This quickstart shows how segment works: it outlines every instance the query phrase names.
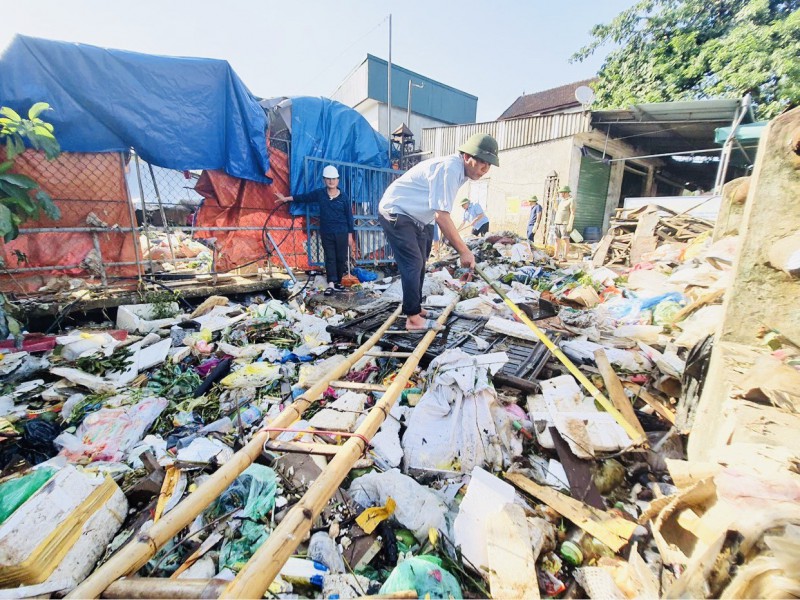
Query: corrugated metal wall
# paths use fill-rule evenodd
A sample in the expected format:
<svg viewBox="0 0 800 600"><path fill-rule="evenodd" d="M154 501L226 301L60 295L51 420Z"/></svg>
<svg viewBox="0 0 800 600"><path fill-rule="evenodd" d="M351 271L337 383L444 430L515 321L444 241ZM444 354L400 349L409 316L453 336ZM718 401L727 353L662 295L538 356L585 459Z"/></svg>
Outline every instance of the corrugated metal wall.
<svg viewBox="0 0 800 600"><path fill-rule="evenodd" d="M586 113L567 113L498 121L428 129L423 130L421 149L432 152L432 156L442 156L456 152L459 145L471 135L478 132L488 133L497 139L500 150L506 150L571 136L583 132L590 132L590 115Z"/></svg>

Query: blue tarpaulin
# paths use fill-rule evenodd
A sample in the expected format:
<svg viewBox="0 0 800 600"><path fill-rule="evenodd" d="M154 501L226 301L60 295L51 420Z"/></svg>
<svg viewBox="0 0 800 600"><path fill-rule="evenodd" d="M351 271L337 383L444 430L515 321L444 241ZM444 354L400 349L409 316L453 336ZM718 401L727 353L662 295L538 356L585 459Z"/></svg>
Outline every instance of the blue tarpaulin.
<svg viewBox="0 0 800 600"><path fill-rule="evenodd" d="M233 176L263 182L269 166L266 145L267 118L262 108L225 60L157 56L80 44L52 41L17 35L0 59L0 105L9 106L24 116L30 106L37 102L47 102L54 110L41 116L54 125L56 136L63 150L74 152L100 152L125 151L132 147L146 161L162 167L181 170L196 169L220 169Z"/></svg>
<svg viewBox="0 0 800 600"><path fill-rule="evenodd" d="M306 183L304 175L304 157L309 156L339 162L354 163L362 166L384 168L389 167L388 150L388 141L375 131L361 114L349 107L336 101L320 97L294 97L292 101L292 142L290 172L292 194L306 193L323 185L321 180ZM298 214L306 212L302 206L293 207L292 211L299 210Z"/></svg>

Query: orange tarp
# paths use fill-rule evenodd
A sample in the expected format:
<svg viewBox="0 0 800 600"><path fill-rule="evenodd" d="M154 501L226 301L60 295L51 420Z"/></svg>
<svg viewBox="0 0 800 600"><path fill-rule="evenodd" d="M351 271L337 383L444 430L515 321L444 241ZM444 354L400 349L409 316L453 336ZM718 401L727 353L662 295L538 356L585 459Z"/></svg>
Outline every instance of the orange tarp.
<svg viewBox="0 0 800 600"><path fill-rule="evenodd" d="M0 242L0 254L3 258L7 269L79 265L94 248L92 234L88 232L65 232L62 228L87 227L87 217L92 212L100 221L126 229L132 226L121 157L118 153L63 153L53 161L48 161L42 152L28 150L17 158L12 171L32 177L51 196L61 212L61 220L54 221L41 214L39 219L23 223L20 229L47 228L53 232L21 234L9 243ZM137 266L112 267L109 262L135 262L133 239L130 231L98 233L100 249L108 278L116 285L125 281L112 279L118 277L137 277ZM13 292L34 292L55 276L67 276L100 281L98 277L80 266L69 270L39 271L11 275L0 272L0 291ZM5 153L0 153L1 161Z"/></svg>

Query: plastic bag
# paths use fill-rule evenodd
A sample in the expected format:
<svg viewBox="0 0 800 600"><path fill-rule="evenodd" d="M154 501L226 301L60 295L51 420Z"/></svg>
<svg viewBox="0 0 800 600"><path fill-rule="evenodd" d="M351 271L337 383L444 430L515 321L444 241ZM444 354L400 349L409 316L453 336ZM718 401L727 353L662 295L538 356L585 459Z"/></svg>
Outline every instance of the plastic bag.
<svg viewBox="0 0 800 600"><path fill-rule="evenodd" d="M430 528L447 531L445 516L447 509L446 503L433 491L395 469L384 472L372 472L355 479L348 490L352 498L360 507L384 506L390 497L396 501L396 507L393 517L403 526L413 531L418 540L426 539Z"/></svg>
<svg viewBox="0 0 800 600"><path fill-rule="evenodd" d="M68 461L85 463L95 461L121 462L125 457L126 452L141 440L143 436L167 405L167 399L150 397L143 400L136 405L111 409L102 409L87 416L74 435L64 432L54 440L54 444L62 448L59 454L66 457Z"/></svg>
<svg viewBox="0 0 800 600"><path fill-rule="evenodd" d="M425 469L470 472L474 466L488 465L498 469L508 465L511 459L504 450L492 410L497 404L497 394L490 381L490 375L498 372L508 360L506 353L492 353L479 356L471 356L458 349L451 349L434 359L428 369L435 373L431 384L411 415L402 441L405 469Z"/></svg>
<svg viewBox="0 0 800 600"><path fill-rule="evenodd" d="M50 468L41 468L23 476L6 482L0 485L0 524L4 522L14 511L26 501L48 481L58 470Z"/></svg>
<svg viewBox="0 0 800 600"><path fill-rule="evenodd" d="M352 268L352 272L358 279L360 283L369 282L377 280L378 276L377 274L373 272L359 267Z"/></svg>
<svg viewBox="0 0 800 600"><path fill-rule="evenodd" d="M415 589L419 598L462 598L461 590L457 581L454 576L441 567L441 560L436 557L427 555L409 558L397 565L380 589L380 594L389 594Z"/></svg>
<svg viewBox="0 0 800 600"><path fill-rule="evenodd" d="M667 300L658 304L653 311L653 320L654 324L659 325L671 324L674 320L678 312L682 309L682 305L677 302L671 300Z"/></svg>
<svg viewBox="0 0 800 600"><path fill-rule="evenodd" d="M269 537L270 531L264 524L244 519L239 529L239 537L232 540L226 540L221 547L219 562L220 570L226 567L238 572L249 560L256 551L264 542Z"/></svg>
<svg viewBox="0 0 800 600"><path fill-rule="evenodd" d="M210 522L238 508L244 508L244 517L257 521L263 520L273 508L277 486L277 476L271 468L256 464L251 464L244 472L231 483L228 487L206 510L204 514L206 522Z"/></svg>

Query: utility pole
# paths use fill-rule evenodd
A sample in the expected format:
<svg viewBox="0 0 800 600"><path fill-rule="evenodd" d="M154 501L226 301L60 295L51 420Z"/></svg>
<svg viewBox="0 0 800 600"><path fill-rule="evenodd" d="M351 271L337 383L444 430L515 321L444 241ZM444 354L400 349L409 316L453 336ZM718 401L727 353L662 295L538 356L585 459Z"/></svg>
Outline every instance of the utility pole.
<svg viewBox="0 0 800 600"><path fill-rule="evenodd" d="M411 103L412 91L412 87L423 88L425 83L416 84L412 83L412 79L409 79L408 86L407 112L406 126L411 129L410 125Z"/></svg>
<svg viewBox="0 0 800 600"><path fill-rule="evenodd" d="M391 129L392 96L391 84L392 78L392 16L390 12L389 16L388 57L388 66L387 79L388 83L387 88L387 139L389 143L389 161L391 167L392 152Z"/></svg>

